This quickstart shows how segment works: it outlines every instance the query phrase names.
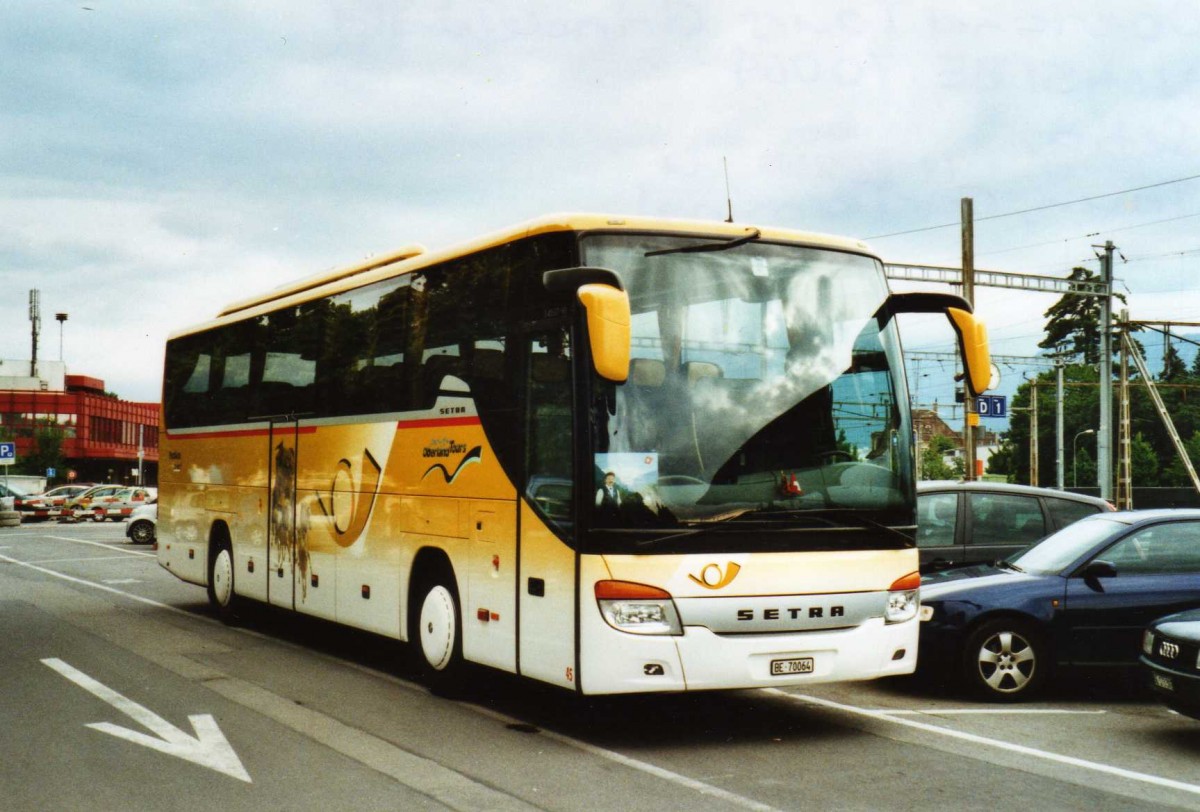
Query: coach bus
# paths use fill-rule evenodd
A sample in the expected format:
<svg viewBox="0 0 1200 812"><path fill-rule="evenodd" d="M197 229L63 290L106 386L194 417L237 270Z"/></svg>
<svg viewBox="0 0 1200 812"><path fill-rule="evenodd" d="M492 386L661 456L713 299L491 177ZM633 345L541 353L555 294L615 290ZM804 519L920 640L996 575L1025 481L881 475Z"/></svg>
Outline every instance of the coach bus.
<svg viewBox="0 0 1200 812"><path fill-rule="evenodd" d="M537 219L448 250L409 249L232 303L213 320L172 334L166 347L158 561L179 578L205 587L218 615L229 619L242 601L258 601L409 642L429 685L461 685L471 662L589 694L783 686L911 673L916 663L919 590L912 426L896 314L944 311L957 334L969 390L982 392L989 375L986 334L961 296L933 293L890 294L881 261L859 241L737 224L570 214Z"/></svg>

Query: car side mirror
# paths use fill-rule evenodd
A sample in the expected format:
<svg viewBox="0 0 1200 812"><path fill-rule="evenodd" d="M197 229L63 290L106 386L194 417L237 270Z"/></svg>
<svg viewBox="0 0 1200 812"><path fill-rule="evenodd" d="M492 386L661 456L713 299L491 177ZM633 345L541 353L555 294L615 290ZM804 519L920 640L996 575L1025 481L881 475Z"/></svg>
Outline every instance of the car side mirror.
<svg viewBox="0 0 1200 812"><path fill-rule="evenodd" d="M1102 579L1117 577L1117 568L1112 562L1101 560L1093 560L1084 566L1079 572L1088 588L1096 592L1105 592Z"/></svg>
<svg viewBox="0 0 1200 812"><path fill-rule="evenodd" d="M1084 567L1082 574L1085 579L1092 580L1097 580L1101 578L1108 578L1117 577L1118 573L1116 566L1111 562L1103 560L1093 560Z"/></svg>

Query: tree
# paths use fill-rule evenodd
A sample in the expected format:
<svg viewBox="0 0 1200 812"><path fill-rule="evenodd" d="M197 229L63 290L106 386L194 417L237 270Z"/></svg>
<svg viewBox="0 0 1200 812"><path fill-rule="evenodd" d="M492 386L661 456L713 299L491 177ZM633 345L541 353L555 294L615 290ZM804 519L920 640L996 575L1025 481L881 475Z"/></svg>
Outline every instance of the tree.
<svg viewBox="0 0 1200 812"><path fill-rule="evenodd" d="M48 469L62 469L64 465L64 458L62 452L62 446L64 435L63 429L55 423L44 423L34 428L34 438L33 449L21 462L21 468L25 473L40 476L45 475Z"/></svg>
<svg viewBox="0 0 1200 812"><path fill-rule="evenodd" d="M1160 464L1158 456L1154 448L1140 431L1134 435L1131 445L1131 473L1133 483L1142 487L1158 485Z"/></svg>
<svg viewBox="0 0 1200 812"><path fill-rule="evenodd" d="M1187 374L1187 366L1178 352L1172 344L1168 336L1164 351L1163 370L1159 376L1159 380L1172 382L1182 380Z"/></svg>
<svg viewBox="0 0 1200 812"><path fill-rule="evenodd" d="M1103 302L1101 297L1066 293L1045 312L1044 316L1048 319L1045 328L1045 336L1038 346L1052 351L1055 355L1069 357L1077 363L1096 364L1100 359L1100 320ZM1076 282L1100 282L1099 274L1081 267L1075 267L1067 279ZM1116 292L1113 297L1125 303L1125 295Z"/></svg>
<svg viewBox="0 0 1200 812"><path fill-rule="evenodd" d="M926 480L939 480L956 478L955 468L945 462L944 455L957 447L954 441L947 437L939 435L933 437L928 444L921 450L921 479ZM959 467L961 472L961 462Z"/></svg>
<svg viewBox="0 0 1200 812"><path fill-rule="evenodd" d="M1007 438L1002 440L997 450L990 455L986 469L989 474L1005 476L1008 481L1013 481L1012 477L1015 471L1015 464L1016 448Z"/></svg>

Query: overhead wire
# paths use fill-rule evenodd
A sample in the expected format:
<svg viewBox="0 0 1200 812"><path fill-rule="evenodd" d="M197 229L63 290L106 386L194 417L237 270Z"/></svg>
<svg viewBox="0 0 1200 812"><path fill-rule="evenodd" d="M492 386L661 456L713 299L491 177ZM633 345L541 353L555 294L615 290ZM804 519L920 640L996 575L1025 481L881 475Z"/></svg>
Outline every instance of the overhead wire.
<svg viewBox="0 0 1200 812"><path fill-rule="evenodd" d="M1111 192L1065 201L997 214L974 218L975 223L1042 211L1146 190L1200 179L1200 174L1189 176L1117 191ZM865 239L874 240L925 232L944 228L960 226L961 222L955 222L866 237Z"/></svg>

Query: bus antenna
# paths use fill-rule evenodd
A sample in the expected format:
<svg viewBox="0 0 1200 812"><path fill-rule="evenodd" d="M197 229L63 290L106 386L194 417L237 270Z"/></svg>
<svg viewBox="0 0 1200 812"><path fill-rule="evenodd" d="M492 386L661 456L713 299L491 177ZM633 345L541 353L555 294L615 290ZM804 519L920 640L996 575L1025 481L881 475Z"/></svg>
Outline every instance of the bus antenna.
<svg viewBox="0 0 1200 812"><path fill-rule="evenodd" d="M728 213L725 222L729 223L733 223L732 206L729 180L728 165L727 158L723 156L724 171L727 196L727 211Z"/></svg>

